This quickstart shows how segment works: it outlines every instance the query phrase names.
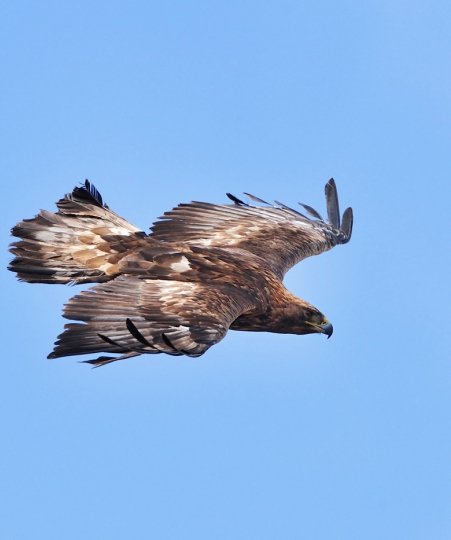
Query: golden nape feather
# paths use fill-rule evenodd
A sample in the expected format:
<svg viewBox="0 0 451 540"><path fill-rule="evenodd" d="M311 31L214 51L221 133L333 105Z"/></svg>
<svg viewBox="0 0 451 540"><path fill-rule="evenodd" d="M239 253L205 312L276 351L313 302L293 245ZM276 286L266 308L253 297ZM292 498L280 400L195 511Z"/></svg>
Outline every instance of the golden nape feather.
<svg viewBox="0 0 451 540"><path fill-rule="evenodd" d="M64 317L76 322L67 323L49 357L107 353L87 362L97 366L143 354L165 353L171 355L200 356L223 338L229 329L298 334L332 334L332 325L318 309L287 291L282 282L287 270L303 259L348 242L352 233L353 215L350 207L340 216L336 186L332 178L325 186L328 221L309 205L301 205L309 216L278 202L270 205L255 195L246 194L249 203L227 193L232 204L216 204L197 202L182 204L167 212L154 223L148 235L109 209L94 186L88 181L57 202L57 212L42 211L33 218L21 221L11 231L18 240L9 247L15 257L9 267L20 280L35 283L98 283L89 289L73 297L64 308Z"/></svg>

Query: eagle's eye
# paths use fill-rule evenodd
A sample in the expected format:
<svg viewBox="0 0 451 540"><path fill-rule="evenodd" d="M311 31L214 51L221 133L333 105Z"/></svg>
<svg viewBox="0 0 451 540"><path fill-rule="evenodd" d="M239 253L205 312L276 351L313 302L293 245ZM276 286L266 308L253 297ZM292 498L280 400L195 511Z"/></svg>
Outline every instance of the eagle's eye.
<svg viewBox="0 0 451 540"><path fill-rule="evenodd" d="M323 324L327 324L327 320L325 319L324 315L316 311L312 311L309 315L308 319L310 323L311 323L319 325Z"/></svg>

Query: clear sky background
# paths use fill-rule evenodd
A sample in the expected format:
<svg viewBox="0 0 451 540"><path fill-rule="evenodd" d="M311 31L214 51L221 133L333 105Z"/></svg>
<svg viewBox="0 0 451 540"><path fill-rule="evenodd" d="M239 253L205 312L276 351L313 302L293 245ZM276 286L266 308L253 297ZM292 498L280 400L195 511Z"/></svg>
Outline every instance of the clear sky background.
<svg viewBox="0 0 451 540"><path fill-rule="evenodd" d="M451 410L449 209L451 136L450 5L449 1L345 1L27 2L4 0L0 8L1 101L0 130L2 265L2 375L0 385L0 537L6 539L165 539L448 540L451 536ZM319 307L335 325L334 337L232 333L200 359L147 356L93 370L71 358L48 361L46 357L64 324L62 304L80 288L21 284L6 269L10 226L44 208L53 209L55 200L89 177L113 209L145 229L168 208L194 199L226 203L225 192L248 192L294 205L300 200L324 211L323 186L331 175L337 180L342 207L353 205L356 225L351 243L301 263L286 276L289 289Z"/></svg>

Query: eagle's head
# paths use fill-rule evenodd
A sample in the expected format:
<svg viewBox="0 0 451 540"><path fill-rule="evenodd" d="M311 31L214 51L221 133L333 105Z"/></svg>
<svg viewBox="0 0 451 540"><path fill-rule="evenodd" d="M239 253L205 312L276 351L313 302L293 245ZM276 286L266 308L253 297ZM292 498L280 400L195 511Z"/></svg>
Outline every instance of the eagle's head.
<svg viewBox="0 0 451 540"><path fill-rule="evenodd" d="M276 323L271 330L275 332L296 334L301 335L318 333L327 335L329 339L333 332L333 326L325 316L316 307L301 299L297 298L292 302L280 308L277 313Z"/></svg>
<svg viewBox="0 0 451 540"><path fill-rule="evenodd" d="M232 323L231 328L235 330L260 331L266 331L278 333L303 335L306 334L319 333L327 335L329 339L333 332L333 326L324 315L316 308L310 304L300 299L296 298L291 302L281 306L276 305L266 312L258 314L245 314L239 317Z"/></svg>
<svg viewBox="0 0 451 540"><path fill-rule="evenodd" d="M296 327L296 334L304 334L319 333L327 335L329 339L333 332L333 326L325 316L318 309L313 306L307 304L300 308L300 317L297 322Z"/></svg>

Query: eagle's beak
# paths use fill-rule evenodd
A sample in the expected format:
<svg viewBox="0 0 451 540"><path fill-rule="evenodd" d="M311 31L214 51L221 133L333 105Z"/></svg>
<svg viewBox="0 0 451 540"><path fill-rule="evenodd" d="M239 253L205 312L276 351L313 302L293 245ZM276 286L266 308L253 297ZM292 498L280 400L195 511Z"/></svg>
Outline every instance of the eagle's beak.
<svg viewBox="0 0 451 540"><path fill-rule="evenodd" d="M326 334L328 339L330 338L333 333L333 327L331 323L329 322L326 323L321 325L320 326L322 333Z"/></svg>

